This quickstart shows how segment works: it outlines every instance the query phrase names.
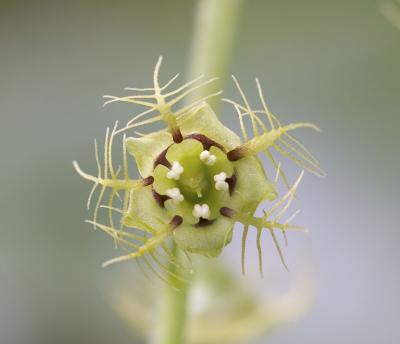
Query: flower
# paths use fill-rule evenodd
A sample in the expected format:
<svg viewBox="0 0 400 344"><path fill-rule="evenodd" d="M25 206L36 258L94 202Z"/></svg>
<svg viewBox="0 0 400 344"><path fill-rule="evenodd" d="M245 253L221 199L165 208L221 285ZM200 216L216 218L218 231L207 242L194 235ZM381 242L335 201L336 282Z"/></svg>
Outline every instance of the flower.
<svg viewBox="0 0 400 344"><path fill-rule="evenodd" d="M291 187L286 176L271 154L272 148L292 160L301 167L321 176L324 174L317 161L305 147L288 132L298 128L318 128L308 123L296 123L283 126L267 108L259 82L255 79L263 110L252 110L237 80L233 78L244 104L225 99L234 106L238 116L242 134L242 139L222 123L207 103L207 98L219 96L220 92L213 94L189 104L179 105L186 96L215 79L202 82L200 77L172 91L166 91L178 75L161 87L159 82L160 57L154 70L153 87L144 89L128 88L139 93L124 97L105 96L108 100L105 104L120 101L141 105L148 108L119 129L117 122L112 130L107 129L104 150L104 168L101 167L97 144L95 146L98 169L97 177L87 174L74 162L77 172L84 178L94 183L87 205L98 185L100 190L91 224L111 235L126 254L110 260L105 265L141 257L150 265L149 258L164 270L160 255L173 260L173 254L166 243L172 239L186 254L195 253L210 257L218 256L231 239L234 226L238 222L244 225L243 238L242 263L244 267L245 242L250 226L257 230L257 246L260 257L260 271L262 267L260 240L263 230L271 234L284 266L284 258L274 231L299 230L304 228L290 224L292 217L283 222L279 222L294 198L302 174ZM113 142L117 135L122 135L123 167L115 171L112 156ZM259 155L264 152L277 172L275 180L268 179ZM98 223L98 211L108 190L108 203L102 206L108 210L110 222L106 225ZM145 134L135 132L136 128L162 121L167 128ZM134 157L141 179L132 179L129 173L128 155ZM279 199L275 186L280 175L289 190ZM261 218L253 215L263 201L268 201L270 205ZM120 214L120 222L116 225L113 218L113 212ZM248 119L251 125L253 134L249 135L245 123ZM113 204L117 195L123 204L118 208Z"/></svg>

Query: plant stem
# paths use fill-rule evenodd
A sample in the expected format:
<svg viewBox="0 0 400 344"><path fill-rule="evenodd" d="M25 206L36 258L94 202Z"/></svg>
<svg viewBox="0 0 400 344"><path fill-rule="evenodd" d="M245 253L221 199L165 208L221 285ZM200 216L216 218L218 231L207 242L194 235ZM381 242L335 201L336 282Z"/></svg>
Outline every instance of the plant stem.
<svg viewBox="0 0 400 344"><path fill-rule="evenodd" d="M220 77L217 81L202 88L198 92L193 94L193 100L199 99L203 97L221 90L225 80L231 58L236 30L236 25L243 0L199 0L196 15L196 20L189 65L189 80L204 74L205 78ZM215 97L207 101L213 108L218 113L219 98Z"/></svg>
<svg viewBox="0 0 400 344"><path fill-rule="evenodd" d="M170 274L168 276L168 284L166 284L163 293L163 298L160 311L159 325L154 344L180 344L185 343L184 336L185 336L186 310L188 283L183 281ZM178 263L181 259L180 255L182 254L177 247L176 244L173 244L172 251ZM181 274L174 264L170 263L170 271L177 276L181 276Z"/></svg>
<svg viewBox="0 0 400 344"><path fill-rule="evenodd" d="M235 32L236 22L242 0L199 0L196 15L196 20L188 72L189 80L200 75L207 77L220 77L218 81L203 88L198 92L193 94L193 101L220 90L223 84L228 67L228 63L230 59ZM186 343L185 336L185 327L187 319L187 298L189 286L184 282L169 274L169 279L164 291L158 328L155 339L154 344L181 344ZM219 99L213 98L208 101L217 112ZM178 262L181 258L181 253L174 243L173 251ZM170 269L174 274L180 274L176 266L171 264Z"/></svg>

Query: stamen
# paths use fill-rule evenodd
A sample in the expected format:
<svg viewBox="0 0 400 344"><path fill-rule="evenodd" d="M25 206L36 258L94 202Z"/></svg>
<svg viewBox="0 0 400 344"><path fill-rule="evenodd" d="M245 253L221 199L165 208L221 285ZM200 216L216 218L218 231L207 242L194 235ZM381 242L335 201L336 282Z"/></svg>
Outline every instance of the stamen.
<svg viewBox="0 0 400 344"><path fill-rule="evenodd" d="M226 179L227 184L228 182L229 188L229 193L232 194L234 192L237 180L236 172L234 172L231 177Z"/></svg>
<svg viewBox="0 0 400 344"><path fill-rule="evenodd" d="M210 225L214 223L215 220L211 220L202 218L200 218L198 223L194 226L197 227L205 227Z"/></svg>
<svg viewBox="0 0 400 344"><path fill-rule="evenodd" d="M235 216L235 211L233 209L226 207L222 207L219 211L221 215L232 218Z"/></svg>
<svg viewBox="0 0 400 344"><path fill-rule="evenodd" d="M172 229L174 229L180 225L183 221L183 218L181 216L177 215L175 215L171 221L170 223L172 227Z"/></svg>
<svg viewBox="0 0 400 344"><path fill-rule="evenodd" d="M236 161L242 158L246 155L247 151L247 149L243 146L239 146L235 148L227 153L227 156L228 160L232 161Z"/></svg>
<svg viewBox="0 0 400 344"><path fill-rule="evenodd" d="M216 160L216 156L212 154L207 150L205 150L201 152L200 156L200 160L204 162L206 165L211 166L215 164Z"/></svg>
<svg viewBox="0 0 400 344"><path fill-rule="evenodd" d="M211 139L204 135L199 133L192 133L185 137L187 138L191 138L196 140L202 143L204 150L209 150L211 146L214 146L222 150L223 151L225 151L224 147L220 144Z"/></svg>
<svg viewBox="0 0 400 344"><path fill-rule="evenodd" d="M167 197L168 196L172 199L175 204L177 204L183 201L184 200L184 196L181 193L179 189L180 188L174 188L166 190Z"/></svg>
<svg viewBox="0 0 400 344"><path fill-rule="evenodd" d="M214 176L215 186L216 190L221 191L225 191L229 189L229 184L226 182L227 176L225 172L222 172Z"/></svg>
<svg viewBox="0 0 400 344"><path fill-rule="evenodd" d="M167 178L170 179L179 180L181 174L183 173L184 169L181 164L177 161L174 161L170 170L167 174Z"/></svg>
<svg viewBox="0 0 400 344"><path fill-rule="evenodd" d="M170 197L165 195L162 195L158 193L153 189L152 190L153 197L158 205L163 208L165 207L164 204Z"/></svg>
<svg viewBox="0 0 400 344"><path fill-rule="evenodd" d="M148 176L150 177L147 177L142 180L143 186L147 186L153 184L154 180L154 177L152 176Z"/></svg>
<svg viewBox="0 0 400 344"><path fill-rule="evenodd" d="M233 218L235 214L234 210L230 208L226 207L222 207L221 209L220 207L220 214L226 217Z"/></svg>
<svg viewBox="0 0 400 344"><path fill-rule="evenodd" d="M208 205L206 204L198 205L200 204L195 204L192 212L193 216L200 219L200 218L207 219L211 216L210 210Z"/></svg>
<svg viewBox="0 0 400 344"><path fill-rule="evenodd" d="M166 166L167 168L171 168L171 165L169 161L167 160L166 155L168 148L167 148L159 154L155 160L153 166L154 170L159 164Z"/></svg>
<svg viewBox="0 0 400 344"><path fill-rule="evenodd" d="M176 129L172 131L173 142L174 141L176 143L181 143L183 139L183 137L179 128L176 128Z"/></svg>

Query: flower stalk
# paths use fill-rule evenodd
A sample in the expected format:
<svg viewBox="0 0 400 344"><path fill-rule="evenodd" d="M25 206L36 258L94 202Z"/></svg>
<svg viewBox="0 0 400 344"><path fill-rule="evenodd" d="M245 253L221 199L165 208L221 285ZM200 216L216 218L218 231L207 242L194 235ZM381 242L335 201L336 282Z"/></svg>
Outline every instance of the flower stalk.
<svg viewBox="0 0 400 344"><path fill-rule="evenodd" d="M158 327L152 344L178 344L185 343L185 329L187 314L187 304L188 282L184 280L180 270L176 268L176 263L170 263L170 273L162 295L162 299L159 312ZM178 263L181 259L181 253L176 244L173 244L172 251Z"/></svg>
<svg viewBox="0 0 400 344"><path fill-rule="evenodd" d="M242 0L199 0L197 6L195 25L192 42L192 46L189 64L189 80L199 76L203 75L207 78L218 76L218 80L198 90L198 92L194 93L191 100L199 99L222 89L229 66L231 57L238 19L241 10ZM208 100L208 102L217 114L218 112L218 98Z"/></svg>
<svg viewBox="0 0 400 344"><path fill-rule="evenodd" d="M223 82L223 77L226 73L232 49L237 18L242 0L199 0L193 38L193 44L189 64L189 81L199 75L204 75L208 78L218 75L220 79L201 88L192 94L190 101L203 98L220 90ZM158 328L155 339L154 344L180 344L185 342L185 326L187 314L187 304L188 286L187 282L176 279L173 274L169 274L169 282L165 287ZM219 98L209 99L210 104L217 112ZM174 244L173 251L177 260L179 261L179 248ZM175 266L170 266L173 272L179 274Z"/></svg>

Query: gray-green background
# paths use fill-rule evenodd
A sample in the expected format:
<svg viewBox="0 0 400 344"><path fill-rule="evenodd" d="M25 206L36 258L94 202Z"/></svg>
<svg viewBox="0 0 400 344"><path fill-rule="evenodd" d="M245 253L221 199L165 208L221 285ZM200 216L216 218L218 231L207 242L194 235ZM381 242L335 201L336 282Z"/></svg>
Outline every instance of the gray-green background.
<svg viewBox="0 0 400 344"><path fill-rule="evenodd" d="M130 115L129 108L120 106L102 108L101 94L120 94L124 86L148 86L154 62L161 53L164 57L163 78L185 71L189 51L195 1L2 1L0 5L0 341L5 344L76 343L141 343L114 314L105 301L99 285L113 277L113 270L102 270L99 264L115 254L111 240L81 222L88 216L84 207L89 185L81 180L72 169L71 161L76 158L87 170L94 167L92 138L103 138L105 128L118 118L125 119ZM312 230L308 236L295 238L287 250L301 244L308 250L316 267L317 293L315 303L305 317L269 337L270 343L399 343L398 311L400 307L399 286L399 184L400 32L382 18L375 0L309 0L265 1L247 0L242 10L233 59L229 70L240 78L244 87L251 92L255 75L261 79L271 107L284 122L306 120L318 124L323 130L322 134L303 132L299 135L313 149L328 173L328 178L320 180L307 175L300 189L301 222ZM233 123L231 109L224 105L222 117L227 123ZM237 97L230 84L226 92L229 97ZM239 252L234 262L239 270Z"/></svg>

